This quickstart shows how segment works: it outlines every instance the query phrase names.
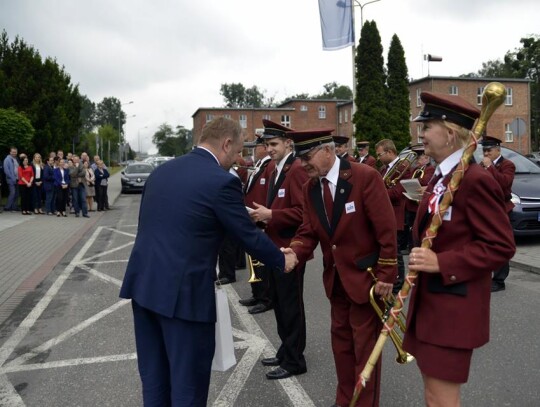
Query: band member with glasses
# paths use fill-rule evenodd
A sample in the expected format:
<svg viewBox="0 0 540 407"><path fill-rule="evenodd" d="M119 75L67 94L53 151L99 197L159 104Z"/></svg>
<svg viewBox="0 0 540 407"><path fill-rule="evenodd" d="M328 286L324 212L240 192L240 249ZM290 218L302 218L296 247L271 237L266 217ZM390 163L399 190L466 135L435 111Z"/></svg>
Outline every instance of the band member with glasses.
<svg viewBox="0 0 540 407"><path fill-rule="evenodd" d="M405 271L403 253L407 253L407 233L405 227L405 203L406 199L403 193L405 188L397 181L394 183L385 182L388 195L393 206L397 230L397 249L398 279L395 284L393 290L395 294L400 290L403 284ZM380 170L381 175L384 177L392 170L395 165L398 165L399 159L395 145L393 141L389 139L383 139L375 145L377 159L383 164ZM410 177L409 172L406 172L402 178L404 179Z"/></svg>
<svg viewBox="0 0 540 407"><path fill-rule="evenodd" d="M337 159L330 129L291 132L289 136L294 140L296 153L311 179L303 188L304 204L302 225L291 242L291 247L297 255L300 262L306 261L320 243L323 256L323 282L331 307L331 329L332 349L337 373L336 406L348 406L352 398L356 379L366 362L382 327L380 320L369 302L369 293L374 281L366 269L371 266L377 278L374 291L377 296L386 296L391 293L397 276L396 263L396 229L392 206L385 190L381 176L376 170L368 166ZM379 406L381 367L380 359L373 380L369 381L365 390L360 397L358 406Z"/></svg>

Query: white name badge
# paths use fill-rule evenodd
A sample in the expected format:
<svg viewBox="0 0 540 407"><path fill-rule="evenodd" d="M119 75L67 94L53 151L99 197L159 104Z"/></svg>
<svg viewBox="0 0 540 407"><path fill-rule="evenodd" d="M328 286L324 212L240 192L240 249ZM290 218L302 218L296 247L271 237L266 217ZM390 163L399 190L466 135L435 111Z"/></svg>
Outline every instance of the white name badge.
<svg viewBox="0 0 540 407"><path fill-rule="evenodd" d="M452 207L450 206L445 213L443 217L443 221L450 221L452 216Z"/></svg>
<svg viewBox="0 0 540 407"><path fill-rule="evenodd" d="M350 202L345 204L345 209L347 214L355 212L355 205L354 201Z"/></svg>
<svg viewBox="0 0 540 407"><path fill-rule="evenodd" d="M281 189L279 189L278 192L278 197L281 198L285 197L285 189L283 188Z"/></svg>
<svg viewBox="0 0 540 407"><path fill-rule="evenodd" d="M260 181L260 185L265 185L266 180L264 179L266 178L261 178Z"/></svg>

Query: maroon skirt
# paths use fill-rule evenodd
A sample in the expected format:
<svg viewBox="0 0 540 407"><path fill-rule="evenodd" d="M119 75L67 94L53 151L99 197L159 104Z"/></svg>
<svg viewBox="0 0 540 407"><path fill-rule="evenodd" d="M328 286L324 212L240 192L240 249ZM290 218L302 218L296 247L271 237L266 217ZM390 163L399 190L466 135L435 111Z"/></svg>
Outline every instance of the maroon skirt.
<svg viewBox="0 0 540 407"><path fill-rule="evenodd" d="M446 381L457 383L467 383L472 355L472 349L459 349L439 346L420 341L416 337L413 329L407 331L402 348L415 357L419 368L422 373L427 376Z"/></svg>

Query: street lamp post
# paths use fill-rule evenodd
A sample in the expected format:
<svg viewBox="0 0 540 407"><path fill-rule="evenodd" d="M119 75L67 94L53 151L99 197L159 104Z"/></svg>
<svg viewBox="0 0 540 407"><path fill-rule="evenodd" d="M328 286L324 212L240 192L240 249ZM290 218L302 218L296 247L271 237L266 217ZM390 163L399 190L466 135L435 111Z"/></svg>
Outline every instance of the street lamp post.
<svg viewBox="0 0 540 407"><path fill-rule="evenodd" d="M149 128L147 127L149 126L144 126L146 127L139 128L138 133L138 151L140 156L142 154L141 143L140 134L140 130L145 129Z"/></svg>
<svg viewBox="0 0 540 407"><path fill-rule="evenodd" d="M121 104L120 105L120 110L118 116L118 128L119 134L118 155L118 161L121 162L121 158L122 138L122 126L121 121L122 115L122 111L121 107L127 105L132 104L135 102L133 101L129 101L129 102ZM134 117L135 115L131 116L129 117ZM128 118L127 116L126 119Z"/></svg>

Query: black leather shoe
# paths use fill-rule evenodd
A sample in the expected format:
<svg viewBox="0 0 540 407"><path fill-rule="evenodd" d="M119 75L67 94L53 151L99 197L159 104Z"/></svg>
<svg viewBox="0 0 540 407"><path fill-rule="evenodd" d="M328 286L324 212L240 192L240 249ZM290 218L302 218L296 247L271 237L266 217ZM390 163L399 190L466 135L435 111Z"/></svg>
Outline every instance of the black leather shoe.
<svg viewBox="0 0 540 407"><path fill-rule="evenodd" d="M251 298L245 299L240 299L239 302L241 305L246 306L253 306L257 304L258 304L259 301L256 299L252 297Z"/></svg>
<svg viewBox="0 0 540 407"><path fill-rule="evenodd" d="M292 376L292 373L280 367L277 367L277 368L271 371L266 373L266 375L267 379L272 380L280 379L284 379Z"/></svg>
<svg viewBox="0 0 540 407"><path fill-rule="evenodd" d="M491 285L491 292L496 292L505 290L505 285L504 283L500 283L496 282L493 281Z"/></svg>
<svg viewBox="0 0 540 407"><path fill-rule="evenodd" d="M274 357L270 357L272 358L266 358L262 359L261 363L265 366L279 366L280 362L278 358Z"/></svg>
<svg viewBox="0 0 540 407"><path fill-rule="evenodd" d="M265 312L272 309L273 308L272 306L268 306L264 304L257 304L249 309L248 312L251 314L256 314Z"/></svg>
<svg viewBox="0 0 540 407"><path fill-rule="evenodd" d="M231 279L224 277L225 278L218 279L216 282L216 284L226 285L237 281L235 279Z"/></svg>

